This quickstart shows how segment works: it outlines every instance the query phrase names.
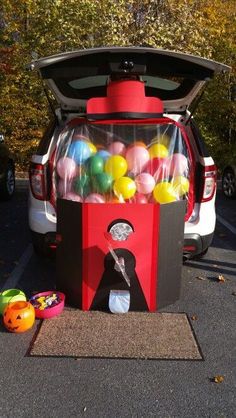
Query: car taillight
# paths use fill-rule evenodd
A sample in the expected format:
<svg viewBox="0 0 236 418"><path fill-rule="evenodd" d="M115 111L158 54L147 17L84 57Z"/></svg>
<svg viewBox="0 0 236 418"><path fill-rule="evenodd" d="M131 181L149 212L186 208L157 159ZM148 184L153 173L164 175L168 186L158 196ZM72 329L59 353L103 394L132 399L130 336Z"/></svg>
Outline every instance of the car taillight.
<svg viewBox="0 0 236 418"><path fill-rule="evenodd" d="M203 185L202 196L201 201L204 202L211 200L215 192L216 188L217 170L215 165L210 165L212 166L206 166L204 167L203 176Z"/></svg>
<svg viewBox="0 0 236 418"><path fill-rule="evenodd" d="M46 169L45 165L35 163L31 163L30 165L29 172L29 176L31 191L33 195L36 199L43 200L47 200L47 196L46 177Z"/></svg>

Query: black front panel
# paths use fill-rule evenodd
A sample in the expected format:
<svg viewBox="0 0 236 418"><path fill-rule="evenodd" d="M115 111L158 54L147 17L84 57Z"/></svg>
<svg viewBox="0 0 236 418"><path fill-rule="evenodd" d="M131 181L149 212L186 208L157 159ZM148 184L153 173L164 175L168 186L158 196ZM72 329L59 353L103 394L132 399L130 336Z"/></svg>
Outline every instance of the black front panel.
<svg viewBox="0 0 236 418"><path fill-rule="evenodd" d="M160 217L159 236L158 273L157 309L167 306L177 301L180 297L182 264L183 252L184 224L184 219L186 208L186 201L179 201L168 204L160 205Z"/></svg>
<svg viewBox="0 0 236 418"><path fill-rule="evenodd" d="M57 211L58 215L57 222L57 234L58 238L57 255L56 267L57 269L57 281L56 283L57 289L66 294L66 302L79 308L82 308L82 227L82 205L72 201L66 201L58 198L57 203Z"/></svg>

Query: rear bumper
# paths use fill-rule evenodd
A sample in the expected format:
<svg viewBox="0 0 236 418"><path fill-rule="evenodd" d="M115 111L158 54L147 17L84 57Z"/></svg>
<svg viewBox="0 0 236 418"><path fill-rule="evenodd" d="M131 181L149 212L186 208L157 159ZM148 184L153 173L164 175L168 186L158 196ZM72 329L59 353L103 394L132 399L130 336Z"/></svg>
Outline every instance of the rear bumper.
<svg viewBox="0 0 236 418"><path fill-rule="evenodd" d="M210 246L213 239L214 233L205 236L201 236L198 234L184 234L184 240L183 255L187 258L191 258L195 256L199 255L205 251ZM33 240L35 242L40 242L40 244L48 248L55 249L57 245L56 236L56 232L49 232L45 234L41 234L33 231L31 231Z"/></svg>
<svg viewBox="0 0 236 418"><path fill-rule="evenodd" d="M201 235L195 233L189 234L185 234L184 237L184 241L183 254L187 257L191 258L194 256L199 255L205 251L211 244L213 239L214 233L214 232L208 235L202 236L199 236Z"/></svg>

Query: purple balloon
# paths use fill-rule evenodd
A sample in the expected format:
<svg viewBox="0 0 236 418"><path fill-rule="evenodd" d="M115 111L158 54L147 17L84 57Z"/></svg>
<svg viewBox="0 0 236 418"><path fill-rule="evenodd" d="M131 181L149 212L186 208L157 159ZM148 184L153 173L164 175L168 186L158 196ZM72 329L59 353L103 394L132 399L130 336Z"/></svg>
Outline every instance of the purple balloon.
<svg viewBox="0 0 236 418"><path fill-rule="evenodd" d="M63 199L69 200L82 203L83 201L82 197L78 195L77 194L72 192L70 192L66 193L63 197Z"/></svg>
<svg viewBox="0 0 236 418"><path fill-rule="evenodd" d="M119 141L114 141L116 142L112 142L108 147L108 152L113 155L120 155L124 156L125 154L126 148L124 144L123 143Z"/></svg>
<svg viewBox="0 0 236 418"><path fill-rule="evenodd" d="M59 179L59 181L57 185L57 192L59 196L64 196L64 195L72 190L72 180L66 181L66 179Z"/></svg>
<svg viewBox="0 0 236 418"><path fill-rule="evenodd" d="M176 153L174 154L168 158L170 166L169 171L169 173L172 177L180 175L184 175L188 170L188 161L186 157L182 154L180 153Z"/></svg>
<svg viewBox="0 0 236 418"><path fill-rule="evenodd" d="M76 162L72 159L68 157L61 157L57 162L56 168L57 170L58 175L63 179L65 179L69 180L77 176L78 168Z"/></svg>
<svg viewBox="0 0 236 418"><path fill-rule="evenodd" d="M85 203L105 203L105 198L100 194L96 193L92 193L88 195L85 200Z"/></svg>
<svg viewBox="0 0 236 418"><path fill-rule="evenodd" d="M155 181L152 175L148 173L141 173L135 177L135 182L137 189L138 192L142 194L148 194L152 192L155 186Z"/></svg>

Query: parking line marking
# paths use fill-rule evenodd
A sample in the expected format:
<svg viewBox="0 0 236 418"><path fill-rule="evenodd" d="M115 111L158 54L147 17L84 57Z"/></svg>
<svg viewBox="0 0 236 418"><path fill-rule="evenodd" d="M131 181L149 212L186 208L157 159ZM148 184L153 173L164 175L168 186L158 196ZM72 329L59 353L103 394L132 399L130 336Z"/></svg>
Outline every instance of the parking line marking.
<svg viewBox="0 0 236 418"><path fill-rule="evenodd" d="M32 244L29 244L28 246L20 258L18 264L11 273L10 275L4 284L1 290L2 291L6 289L10 289L15 287L17 284L21 276L33 253L33 249Z"/></svg>
<svg viewBox="0 0 236 418"><path fill-rule="evenodd" d="M236 228L233 226L223 218L219 215L217 213L216 217L218 222L219 222L226 227L229 231L235 235L236 235Z"/></svg>

